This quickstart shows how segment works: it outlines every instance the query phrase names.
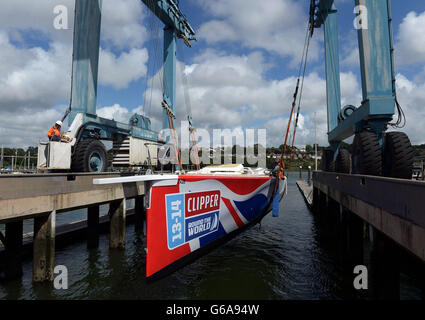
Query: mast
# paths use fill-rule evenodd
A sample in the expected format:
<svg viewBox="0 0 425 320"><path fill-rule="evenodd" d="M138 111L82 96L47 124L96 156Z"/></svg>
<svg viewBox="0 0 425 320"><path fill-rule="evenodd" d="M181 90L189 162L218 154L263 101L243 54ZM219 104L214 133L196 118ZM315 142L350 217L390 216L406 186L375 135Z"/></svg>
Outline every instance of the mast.
<svg viewBox="0 0 425 320"><path fill-rule="evenodd" d="M3 144L1 150L0 165L0 169L3 169L4 157L4 149Z"/></svg>
<svg viewBox="0 0 425 320"><path fill-rule="evenodd" d="M317 134L316 117L316 112L314 112L314 127L315 133L314 138L315 154L315 171L317 171L317 161L318 163L317 154Z"/></svg>

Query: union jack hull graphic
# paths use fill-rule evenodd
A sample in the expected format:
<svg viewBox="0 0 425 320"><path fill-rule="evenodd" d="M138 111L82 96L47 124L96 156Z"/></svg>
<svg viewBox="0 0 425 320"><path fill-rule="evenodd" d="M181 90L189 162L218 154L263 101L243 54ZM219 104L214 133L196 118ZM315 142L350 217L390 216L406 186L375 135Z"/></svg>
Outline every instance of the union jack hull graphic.
<svg viewBox="0 0 425 320"><path fill-rule="evenodd" d="M267 176L219 176L181 175L175 184L153 183L149 195L149 207L147 211L147 253L146 274L147 278L156 276L173 267L178 268L188 258L219 241L225 240L232 234L259 221L270 209L276 178ZM279 179L279 200L286 191L286 179Z"/></svg>

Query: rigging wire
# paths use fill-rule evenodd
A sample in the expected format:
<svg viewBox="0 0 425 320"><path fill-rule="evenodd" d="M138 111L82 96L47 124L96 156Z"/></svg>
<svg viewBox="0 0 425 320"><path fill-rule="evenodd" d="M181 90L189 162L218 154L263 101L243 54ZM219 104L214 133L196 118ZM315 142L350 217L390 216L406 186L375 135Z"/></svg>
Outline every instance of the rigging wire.
<svg viewBox="0 0 425 320"><path fill-rule="evenodd" d="M288 134L289 133L292 117L296 104L299 87L300 80L301 68L303 62L304 56L304 52L308 52L308 47L310 43L310 39L304 43L303 56L301 61L300 70L298 75L296 88L294 94L294 98L291 109L290 116L288 122L284 144L282 150L281 158L279 163L278 176L276 179L272 199L276 194L279 183L279 179L283 177L283 169L285 168L284 159L284 155L286 151ZM311 0L310 5L310 14L306 33L308 34L305 36L310 38L313 36L314 28L314 17L316 5L315 4L315 0ZM305 69L304 67L303 82L304 82L305 73ZM305 62L307 59L305 57Z"/></svg>
<svg viewBox="0 0 425 320"><path fill-rule="evenodd" d="M168 119L170 130L171 132L174 145L174 149L177 160L179 165L179 169L182 170L183 170L182 162L181 158L181 154L178 143L178 138L174 125L174 120L173 116L169 113L168 114Z"/></svg>
<svg viewBox="0 0 425 320"><path fill-rule="evenodd" d="M197 170L200 170L200 163L195 133L196 129L192 125L192 111L190 97L189 92L188 79L187 75L185 71L185 63L184 48L180 41L177 44L177 53L182 59L181 63L182 65L180 74L183 88L186 110L187 117L189 124L189 133L191 137L192 143L192 150L194 157L194 162Z"/></svg>
<svg viewBox="0 0 425 320"><path fill-rule="evenodd" d="M149 83L149 79L151 72L150 73L151 67L151 59L148 58L147 68L147 71L145 80L144 84L145 90L143 94L143 103L142 112L145 117L147 115L146 111L147 97L149 90L150 92ZM149 12L151 10L146 9L148 16L148 22L149 30L150 40L152 40L152 28L150 23L151 15ZM151 41L148 41L148 57L150 56L150 52L152 51L152 45Z"/></svg>
<svg viewBox="0 0 425 320"><path fill-rule="evenodd" d="M290 158L292 161L294 146L295 138L297 129L300 111L301 106L302 96L304 85L305 76L307 63L308 59L308 54L311 36L310 26L311 28L311 23L309 20L309 26L306 35L306 39L304 47L302 61L301 61L299 74L299 76L301 72L301 68L303 69L302 74L302 78L301 85L299 93L298 105L296 117L293 134L292 136L291 153Z"/></svg>
<svg viewBox="0 0 425 320"><path fill-rule="evenodd" d="M143 113L149 117L151 116L152 105L154 97L153 94L154 89L156 86L156 82L159 81L159 86L163 93L163 74L161 50L162 47L160 41L160 24L156 16L157 15L156 8L154 0L150 0L149 5L154 11L148 10L148 26L150 39L149 44L149 58L147 74L146 81L146 88L144 98Z"/></svg>
<svg viewBox="0 0 425 320"><path fill-rule="evenodd" d="M286 131L284 142L282 149L281 158L279 164L279 173L281 174L283 169L285 168L284 160L284 156L286 152L291 125L293 119L292 119L297 102L298 93L300 89L300 80L302 80L302 84L303 86L304 80L307 60L308 48L310 44L311 32L312 24L311 19L309 19L307 26L306 35L301 62L298 74L296 88L293 96L293 100L290 112L290 114ZM296 138L293 135L293 140ZM292 150L291 152L291 158L292 156ZM302 75L302 79L301 78Z"/></svg>
<svg viewBox="0 0 425 320"><path fill-rule="evenodd" d="M149 115L152 108L152 104L154 99L153 92L156 85L156 81L159 80L160 86L162 92L168 92L167 81L164 81L163 54L161 51L163 47L160 42L160 23L156 18L157 14L156 9L156 0L149 0L149 7L154 8L154 11L148 10L149 21L148 22L150 38L150 44L151 44L149 53L151 54L148 65L148 70L146 80L146 91L144 95L143 112ZM181 81L184 91L184 96L186 111L189 119L191 119L192 114L190 98L188 90L188 83L187 76L184 71L184 52L179 41L177 41L176 48L177 54L182 57L183 67L181 70ZM174 120L175 116L168 113L168 122L174 144L174 148L176 153L176 157L179 162L180 168L182 168L180 151L178 145L178 138L175 131ZM195 129L190 125L190 133L192 140L195 163L199 170L199 162L198 149L196 144Z"/></svg>
<svg viewBox="0 0 425 320"><path fill-rule="evenodd" d="M153 12L147 8L148 22L149 35L148 48L149 56L145 88L143 111L144 115L150 116L151 114L152 98L155 79L155 72L157 68L157 48L156 50L157 43L158 23L155 16L155 12ZM150 0L150 5L154 3ZM155 6L152 7L155 8Z"/></svg>
<svg viewBox="0 0 425 320"><path fill-rule="evenodd" d="M185 71L185 66L186 66L185 62L184 49L183 45L179 40L177 43L177 57L178 55L181 59L182 68L181 66L180 70L181 70L180 74L182 86L183 87L185 104L187 116L192 116L191 102L190 99L188 82L188 78Z"/></svg>

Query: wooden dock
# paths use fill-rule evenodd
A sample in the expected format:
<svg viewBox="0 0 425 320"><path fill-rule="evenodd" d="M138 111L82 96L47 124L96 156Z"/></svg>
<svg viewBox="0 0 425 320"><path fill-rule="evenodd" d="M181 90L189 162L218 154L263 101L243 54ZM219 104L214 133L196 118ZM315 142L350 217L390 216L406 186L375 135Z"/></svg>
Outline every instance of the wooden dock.
<svg viewBox="0 0 425 320"><path fill-rule="evenodd" d="M94 185L92 180L96 178L119 177L118 173L82 174L46 174L24 175L0 175L0 224L5 224L5 234L0 233L0 239L4 247L5 274L8 279L20 276L22 271L21 260L24 248L31 244L33 252L33 282L53 281L53 276L56 241L71 235L83 232L87 233L89 246L97 246L100 227L107 225L109 232L109 244L111 249L123 249L125 245L125 233L127 212L126 199L135 199L134 220L138 228L142 228L144 219L144 199L145 187L144 182L103 185ZM65 214L70 211L87 207L87 220L56 228L56 214ZM23 235L23 222L27 219L34 219L34 231L29 234ZM109 204L109 211L107 217L99 217L99 206L103 204Z"/></svg>
<svg viewBox="0 0 425 320"><path fill-rule="evenodd" d="M361 265L365 262L364 249L364 239L369 239L372 247L369 259L372 266L375 284L375 298L384 298L399 299L400 258L402 254L411 256L420 266L422 279L421 284L425 295L425 182L374 176L344 174L316 171L313 174L313 181L311 185L301 180L297 181L297 185L306 202L320 223L330 235L337 237L336 241L345 248L343 254L351 266Z"/></svg>
<svg viewBox="0 0 425 320"><path fill-rule="evenodd" d="M297 182L296 183L306 203L310 209L312 208L313 204L313 186L311 182L310 185L307 181L301 180L297 180Z"/></svg>
<svg viewBox="0 0 425 320"><path fill-rule="evenodd" d="M323 172L315 172L313 181L313 205L319 205L320 197L326 197L338 203L341 207L350 211L377 230L390 238L425 262L425 182L419 181L370 176L352 175Z"/></svg>

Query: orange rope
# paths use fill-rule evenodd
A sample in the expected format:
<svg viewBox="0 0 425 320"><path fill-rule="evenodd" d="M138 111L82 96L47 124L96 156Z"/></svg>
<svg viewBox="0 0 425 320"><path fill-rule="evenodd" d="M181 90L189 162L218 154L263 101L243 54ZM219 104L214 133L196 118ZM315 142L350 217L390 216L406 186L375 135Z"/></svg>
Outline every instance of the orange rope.
<svg viewBox="0 0 425 320"><path fill-rule="evenodd" d="M285 168L284 161L284 155L286 152L288 137L292 120L292 118L296 104L296 98L298 93L299 83L299 79L298 77L296 89L294 94L294 98L291 109L290 116L288 120L288 124L287 126L285 138L283 148L279 165L279 173Z"/></svg>
<svg viewBox="0 0 425 320"><path fill-rule="evenodd" d="M293 158L294 144L295 138L297 127L297 121L294 127L293 136L291 147L290 160L294 159Z"/></svg>

